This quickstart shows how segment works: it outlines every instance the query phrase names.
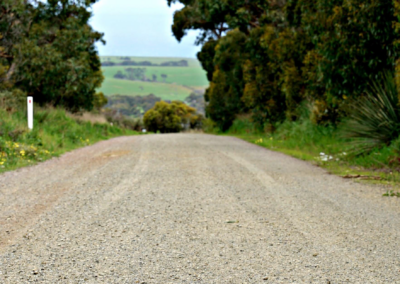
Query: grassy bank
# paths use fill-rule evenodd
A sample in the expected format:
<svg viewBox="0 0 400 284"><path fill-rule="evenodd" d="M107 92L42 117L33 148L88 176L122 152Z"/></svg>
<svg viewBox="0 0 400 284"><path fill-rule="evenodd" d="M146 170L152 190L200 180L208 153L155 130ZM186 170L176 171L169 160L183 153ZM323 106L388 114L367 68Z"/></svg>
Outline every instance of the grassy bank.
<svg viewBox="0 0 400 284"><path fill-rule="evenodd" d="M242 117L236 120L233 125L225 135L235 136L247 141L272 150L281 152L303 160L311 162L326 169L331 173L348 178L365 181L384 184L391 186L388 191L392 190L395 195L399 190L400 180L399 167L400 169L399 141L397 140L390 145L377 149L366 155L360 156L351 155L354 146L347 140L340 138L340 130L329 126L321 126L315 125L308 120L302 120L295 122L285 122L277 126L276 130L272 133L263 132L257 131L250 119Z"/></svg>
<svg viewBox="0 0 400 284"><path fill-rule="evenodd" d="M26 125L26 115L25 111L8 112L0 108L0 173L6 171L11 170L25 166L32 165L74 149L92 144L101 140L123 135L132 135L137 133L106 124L87 122L77 119L66 113L65 110L57 109L47 109L35 108L34 121L34 129L30 132Z"/></svg>

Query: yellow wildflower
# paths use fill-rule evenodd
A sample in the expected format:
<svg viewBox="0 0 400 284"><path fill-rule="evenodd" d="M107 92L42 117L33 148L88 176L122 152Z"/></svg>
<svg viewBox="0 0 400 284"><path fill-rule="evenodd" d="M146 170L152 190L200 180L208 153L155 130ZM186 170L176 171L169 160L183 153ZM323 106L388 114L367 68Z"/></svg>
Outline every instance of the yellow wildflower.
<svg viewBox="0 0 400 284"><path fill-rule="evenodd" d="M25 150L21 150L20 152L21 156L25 156Z"/></svg>

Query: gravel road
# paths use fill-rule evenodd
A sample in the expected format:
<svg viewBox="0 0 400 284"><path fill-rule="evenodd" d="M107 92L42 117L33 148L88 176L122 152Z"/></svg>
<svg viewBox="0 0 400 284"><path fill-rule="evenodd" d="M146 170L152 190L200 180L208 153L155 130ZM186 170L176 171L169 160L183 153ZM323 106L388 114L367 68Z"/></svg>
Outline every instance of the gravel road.
<svg viewBox="0 0 400 284"><path fill-rule="evenodd" d="M0 283L259 283L400 283L400 198L382 198L385 189L377 186L366 186L328 174L323 170L302 161L247 143L235 138L196 134L179 134L175 135L151 135L116 138L74 151L35 166L0 175Z"/></svg>

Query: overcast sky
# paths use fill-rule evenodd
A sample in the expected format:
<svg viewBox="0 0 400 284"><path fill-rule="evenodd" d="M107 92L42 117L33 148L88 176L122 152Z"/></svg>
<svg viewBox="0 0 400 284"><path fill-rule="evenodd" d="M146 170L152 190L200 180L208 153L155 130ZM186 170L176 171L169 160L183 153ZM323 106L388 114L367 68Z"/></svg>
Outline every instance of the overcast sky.
<svg viewBox="0 0 400 284"><path fill-rule="evenodd" d="M200 47L193 45L197 34L194 32L190 34L179 44L172 34L171 27L174 11L181 8L180 4L168 7L166 0L101 0L93 6L93 16L91 23L95 30L105 33L106 45L98 45L100 55L133 56L176 57L195 57Z"/></svg>

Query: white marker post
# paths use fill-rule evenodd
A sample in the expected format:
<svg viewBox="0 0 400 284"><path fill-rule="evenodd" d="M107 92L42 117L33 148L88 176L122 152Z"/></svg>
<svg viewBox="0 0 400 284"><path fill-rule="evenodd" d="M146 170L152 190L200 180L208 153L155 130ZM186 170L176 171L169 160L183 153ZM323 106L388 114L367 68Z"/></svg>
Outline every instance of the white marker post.
<svg viewBox="0 0 400 284"><path fill-rule="evenodd" d="M32 130L33 128L33 97L27 97L27 108L28 124L28 128Z"/></svg>

